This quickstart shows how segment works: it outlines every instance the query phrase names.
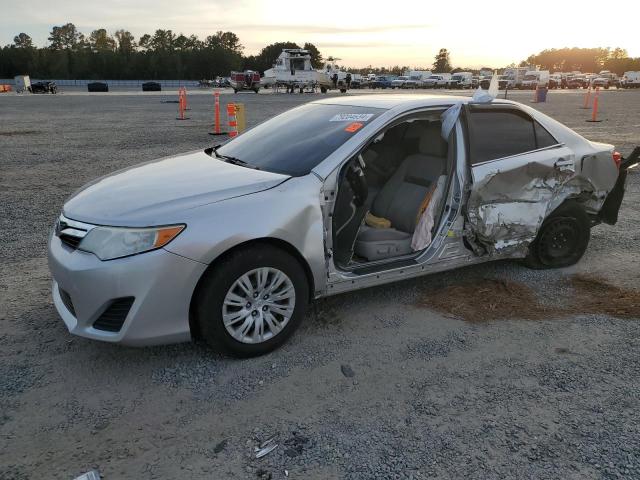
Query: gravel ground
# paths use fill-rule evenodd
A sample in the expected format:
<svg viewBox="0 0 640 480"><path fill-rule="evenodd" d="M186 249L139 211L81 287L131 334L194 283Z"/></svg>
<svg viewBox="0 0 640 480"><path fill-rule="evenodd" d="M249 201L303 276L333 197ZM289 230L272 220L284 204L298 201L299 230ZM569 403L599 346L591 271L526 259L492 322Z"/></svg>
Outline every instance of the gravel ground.
<svg viewBox="0 0 640 480"><path fill-rule="evenodd" d="M533 478L537 479L640 478L640 352L637 320L589 314L532 320L513 319L467 323L420 306L420 296L436 287L499 278L530 286L543 304L562 302L570 293L569 276L578 273L599 277L623 288L635 288L639 279L640 175L631 173L619 224L594 228L588 254L575 268L552 271L531 271L512 261L481 265L320 300L314 304L299 331L284 348L258 359L238 360L218 355L201 344L132 349L71 337L52 307L46 257L46 238L65 198L87 181L121 167L210 145L212 98L203 92L189 96L190 121L176 121L175 92L149 95L123 92L93 96L68 90L56 96L0 96L0 386L0 479L69 478L96 467L105 478L302 478L306 479L433 478ZM601 93L601 124L588 124L580 92L550 92L549 102L537 107L593 140L614 143L626 155L640 140L640 92L615 90ZM246 104L250 126L315 96L276 94L223 95L223 103L239 97ZM274 436L278 447L262 459L255 459L254 447ZM515 92L509 97L529 103L531 92Z"/></svg>

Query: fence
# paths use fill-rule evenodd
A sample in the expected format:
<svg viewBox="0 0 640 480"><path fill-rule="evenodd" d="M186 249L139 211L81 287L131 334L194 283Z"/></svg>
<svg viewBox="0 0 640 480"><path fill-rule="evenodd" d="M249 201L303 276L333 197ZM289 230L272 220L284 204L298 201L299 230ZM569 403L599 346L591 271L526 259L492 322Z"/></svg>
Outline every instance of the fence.
<svg viewBox="0 0 640 480"><path fill-rule="evenodd" d="M163 88L182 87L196 87L199 85L199 81L189 80L54 80L47 79L47 81L54 81L59 86L76 86L85 87L88 83L99 82L107 83L111 87L141 87L142 84L149 81L153 81L159 83ZM0 79L0 84L4 84L15 85L15 81L12 77L11 79ZM41 81L44 79L38 79L32 78L31 83Z"/></svg>

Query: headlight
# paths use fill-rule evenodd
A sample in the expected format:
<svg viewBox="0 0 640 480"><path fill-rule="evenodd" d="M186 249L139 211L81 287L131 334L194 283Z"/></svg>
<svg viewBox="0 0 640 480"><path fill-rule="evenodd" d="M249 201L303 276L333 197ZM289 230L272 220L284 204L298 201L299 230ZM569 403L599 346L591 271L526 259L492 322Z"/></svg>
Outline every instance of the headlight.
<svg viewBox="0 0 640 480"><path fill-rule="evenodd" d="M184 229L186 225L174 225L170 226L145 228L99 227L92 228L79 244L78 249L94 254L102 260L109 260L132 255L160 248L166 245L171 241Z"/></svg>

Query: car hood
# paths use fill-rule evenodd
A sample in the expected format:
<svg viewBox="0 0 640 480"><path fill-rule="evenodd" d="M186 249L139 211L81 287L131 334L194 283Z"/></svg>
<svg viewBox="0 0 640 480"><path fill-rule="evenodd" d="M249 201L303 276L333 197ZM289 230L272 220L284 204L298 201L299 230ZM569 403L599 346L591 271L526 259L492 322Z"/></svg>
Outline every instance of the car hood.
<svg viewBox="0 0 640 480"><path fill-rule="evenodd" d="M210 156L202 150L150 162L119 171L98 179L79 190L64 204L63 213L68 218L93 224L129 226L150 226L175 221L176 213L204 205L258 192L274 187L287 180L290 176L256 170L228 163Z"/></svg>

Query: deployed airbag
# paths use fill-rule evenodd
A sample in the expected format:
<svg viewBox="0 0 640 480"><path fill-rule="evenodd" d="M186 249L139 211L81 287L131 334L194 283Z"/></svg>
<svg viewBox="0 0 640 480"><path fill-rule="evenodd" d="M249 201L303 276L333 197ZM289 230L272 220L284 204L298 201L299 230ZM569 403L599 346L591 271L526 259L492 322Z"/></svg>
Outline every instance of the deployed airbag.
<svg viewBox="0 0 640 480"><path fill-rule="evenodd" d="M435 218L443 196L446 183L446 176L442 175L438 179L434 190L429 201L420 217L412 238L411 245L413 251L419 251L428 247L432 240L432 231L435 224Z"/></svg>

